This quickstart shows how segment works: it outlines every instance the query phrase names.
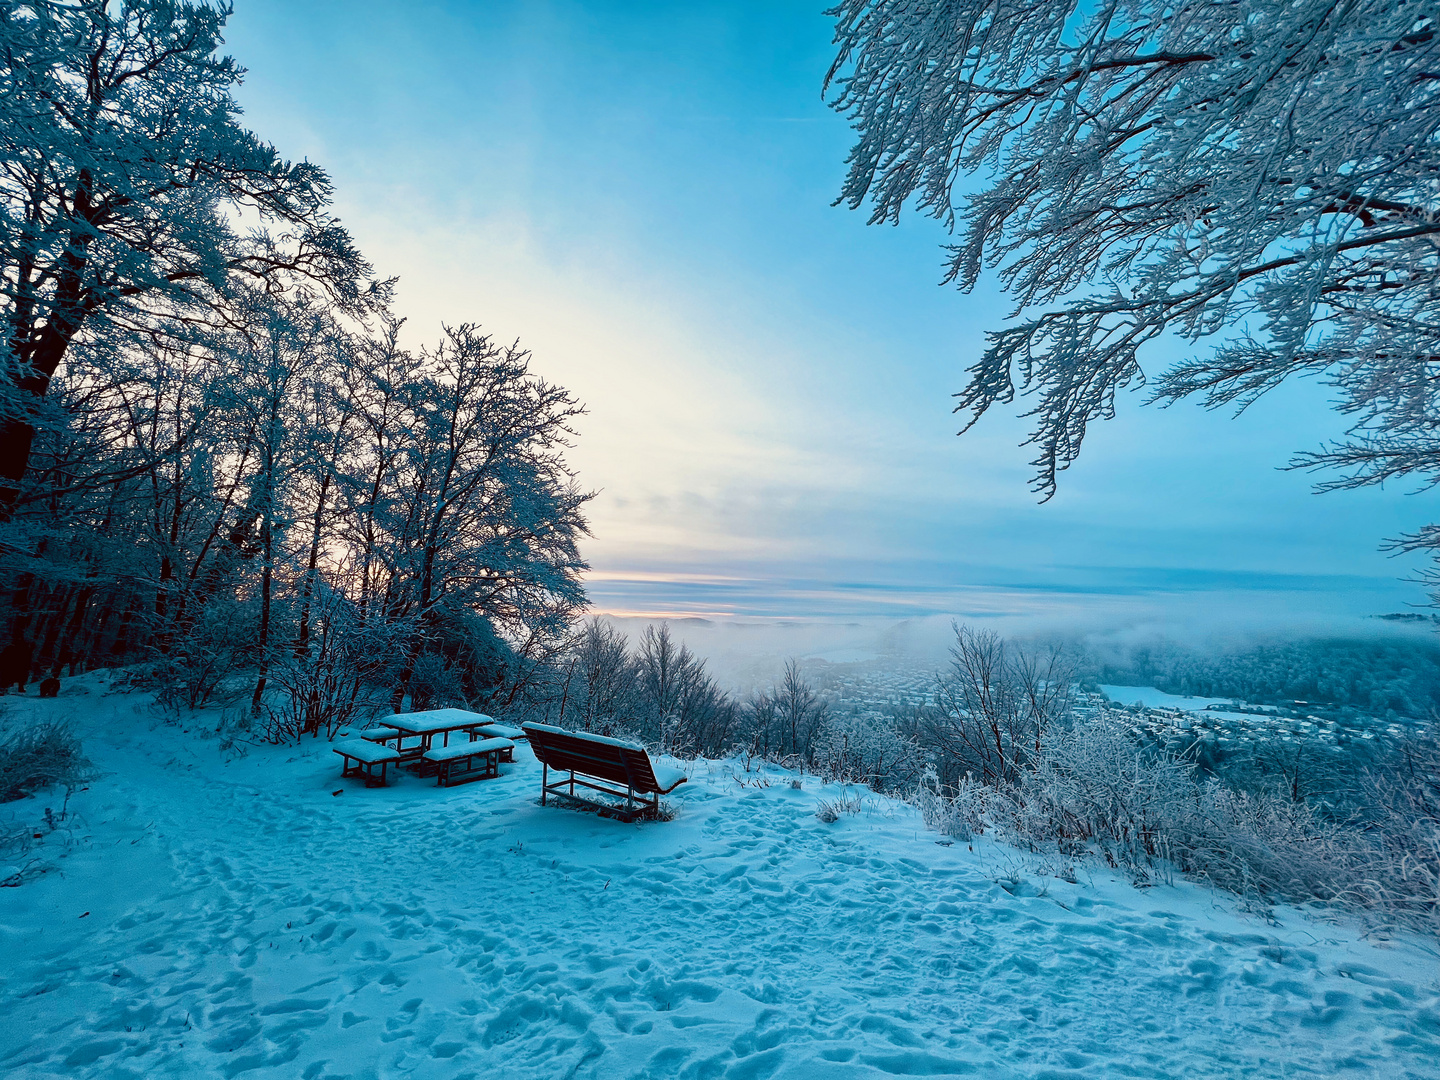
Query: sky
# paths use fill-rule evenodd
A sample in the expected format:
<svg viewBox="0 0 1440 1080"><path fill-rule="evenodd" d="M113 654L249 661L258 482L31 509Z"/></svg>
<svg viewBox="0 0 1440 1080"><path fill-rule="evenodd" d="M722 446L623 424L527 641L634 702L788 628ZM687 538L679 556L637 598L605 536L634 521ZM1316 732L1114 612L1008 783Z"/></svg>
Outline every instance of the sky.
<svg viewBox="0 0 1440 1080"><path fill-rule="evenodd" d="M238 0L226 47L249 72L238 94L250 126L289 158L310 158L332 175L337 213L382 274L399 276L397 305L414 345L438 338L443 324L474 322L533 351L535 370L572 390L588 406L570 461L590 490L589 589L596 611L623 617L708 620L708 624L885 628L905 619L946 626L951 618L1010 627L1102 626L1113 629L1260 626L1330 628L1423 601L1421 589L1404 581L1421 563L1380 552L1379 543L1437 518L1435 495L1390 489L1313 496L1314 477L1281 469L1291 454L1342 434L1323 384L1290 385L1238 418L1189 406L1143 407L1143 391L1122 400L1117 420L1093 426L1082 457L1044 506L1031 493L1024 421L997 413L961 439L951 397L1010 307L992 280L968 295L940 285L945 231L928 218L868 226L865 213L834 205L853 132L821 99L832 30L818 2L711 3ZM1180 354L1151 353L1152 373Z"/></svg>

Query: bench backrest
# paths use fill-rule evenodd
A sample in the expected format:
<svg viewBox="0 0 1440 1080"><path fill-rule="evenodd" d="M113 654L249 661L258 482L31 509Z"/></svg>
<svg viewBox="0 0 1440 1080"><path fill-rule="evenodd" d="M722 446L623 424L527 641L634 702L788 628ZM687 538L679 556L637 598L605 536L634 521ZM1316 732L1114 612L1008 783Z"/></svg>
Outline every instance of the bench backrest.
<svg viewBox="0 0 1440 1080"><path fill-rule="evenodd" d="M648 754L643 748L604 737L580 732L572 732L542 724L525 723L521 726L526 733L535 756L550 768L581 773L633 788L636 792L659 793L659 789Z"/></svg>

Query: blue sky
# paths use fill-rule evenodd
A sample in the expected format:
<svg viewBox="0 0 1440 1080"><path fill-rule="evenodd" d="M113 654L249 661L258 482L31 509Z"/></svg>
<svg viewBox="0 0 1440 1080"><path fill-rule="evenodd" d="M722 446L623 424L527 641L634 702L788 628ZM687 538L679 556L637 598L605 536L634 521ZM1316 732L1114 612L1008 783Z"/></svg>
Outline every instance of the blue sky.
<svg viewBox="0 0 1440 1080"><path fill-rule="evenodd" d="M1162 626L1187 620L1327 623L1399 608L1422 597L1399 579L1416 565L1377 552L1378 542L1437 517L1434 496L1390 490L1311 496L1309 477L1277 470L1292 452L1341 433L1322 385L1291 386L1237 420L1183 405L1162 411L1125 399L1118 420L1094 428L1083 458L1044 507L1029 492L1023 422L996 415L959 440L949 396L1009 306L992 285L968 296L940 287L942 230L927 219L867 228L864 214L834 206L851 132L820 100L831 31L818 3L509 3L239 0L227 47L250 72L240 94L250 125L289 157L309 157L332 172L340 215L383 274L395 274L413 342L435 338L442 322L476 321L533 349L536 369L572 389L590 408L571 460L599 495L592 505L591 594L602 612L791 620L939 616Z"/></svg>

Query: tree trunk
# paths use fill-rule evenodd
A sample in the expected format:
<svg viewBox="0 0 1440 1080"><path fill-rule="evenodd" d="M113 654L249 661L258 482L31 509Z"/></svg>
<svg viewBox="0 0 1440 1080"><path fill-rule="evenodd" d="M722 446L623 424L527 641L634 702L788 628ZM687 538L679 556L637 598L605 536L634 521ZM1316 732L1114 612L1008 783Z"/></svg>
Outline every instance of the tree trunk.
<svg viewBox="0 0 1440 1080"><path fill-rule="evenodd" d="M273 526L268 508L262 526L262 539L264 562L262 567L261 612L259 632L259 673L252 697L251 714L258 714L268 678L272 583L273 571Z"/></svg>

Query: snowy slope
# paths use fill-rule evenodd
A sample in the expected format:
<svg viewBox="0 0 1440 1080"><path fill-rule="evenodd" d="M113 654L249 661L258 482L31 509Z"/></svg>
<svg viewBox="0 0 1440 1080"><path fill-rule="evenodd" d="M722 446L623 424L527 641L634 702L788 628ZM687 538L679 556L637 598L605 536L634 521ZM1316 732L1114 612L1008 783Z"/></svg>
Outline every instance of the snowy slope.
<svg viewBox="0 0 1440 1080"><path fill-rule="evenodd" d="M132 696L22 703L75 715L90 754L111 773L77 798L79 828L50 834L39 850L58 870L0 897L0 1073L7 1077L443 1078L664 1077L1440 1077L1440 962L1423 941L1365 942L1357 930L1281 912L1275 924L1237 910L1229 899L1188 884L1138 891L1101 873L1074 884L1035 875L1023 855L989 843L941 845L904 805L870 796L866 811L825 826L813 815L820 788L737 783L737 765L701 763L677 793L675 821L632 825L537 804L539 767L522 744L500 778L446 790L409 776L384 791L339 779L340 761L325 744L258 750L227 765L213 748L147 716Z"/></svg>

